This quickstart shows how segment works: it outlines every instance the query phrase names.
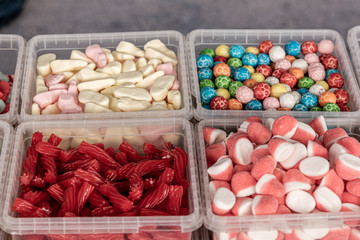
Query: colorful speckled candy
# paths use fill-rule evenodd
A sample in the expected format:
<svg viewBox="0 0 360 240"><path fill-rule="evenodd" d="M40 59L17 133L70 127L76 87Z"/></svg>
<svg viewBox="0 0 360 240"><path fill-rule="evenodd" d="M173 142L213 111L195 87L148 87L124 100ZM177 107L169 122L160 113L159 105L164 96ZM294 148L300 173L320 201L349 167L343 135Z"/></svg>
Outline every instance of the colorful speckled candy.
<svg viewBox="0 0 360 240"><path fill-rule="evenodd" d="M212 68L214 64L213 58L211 56L204 54L202 55L201 55L197 58L196 62L197 66L198 69L207 68Z"/></svg>
<svg viewBox="0 0 360 240"><path fill-rule="evenodd" d="M201 101L206 104L209 104L213 97L214 98L216 96L216 92L215 88L213 88L208 86L203 88L202 87L200 95L201 97Z"/></svg>
<svg viewBox="0 0 360 240"><path fill-rule="evenodd" d="M200 53L200 55L204 55L204 54L208 55L213 58L215 57L215 51L213 49L207 48L205 49L203 49Z"/></svg>
<svg viewBox="0 0 360 240"><path fill-rule="evenodd" d="M305 105L301 104L296 104L292 110L295 111L308 111L308 109Z"/></svg>
<svg viewBox="0 0 360 240"><path fill-rule="evenodd" d="M333 55L329 55L325 57L321 63L323 64L326 70L331 69L337 69L338 67L338 61L337 57L336 57Z"/></svg>
<svg viewBox="0 0 360 240"><path fill-rule="evenodd" d="M216 76L215 83L216 88L223 88L228 89L230 84L232 81L229 76L221 75L217 77Z"/></svg>
<svg viewBox="0 0 360 240"><path fill-rule="evenodd" d="M232 97L236 97L236 92L239 87L243 86L243 83L239 81L233 81L235 82L231 82L229 86L229 92L231 96Z"/></svg>
<svg viewBox="0 0 360 240"><path fill-rule="evenodd" d="M257 55L258 61L258 65L263 65L261 64L270 65L271 61L269 55L264 53L261 53Z"/></svg>
<svg viewBox="0 0 360 240"><path fill-rule="evenodd" d="M222 56L215 56L214 58L214 62L221 62L226 63L227 62L227 58L226 58Z"/></svg>
<svg viewBox="0 0 360 240"><path fill-rule="evenodd" d="M229 46L225 45L222 45L218 46L215 50L215 55L220 56L227 58L229 58L230 57L229 52Z"/></svg>
<svg viewBox="0 0 360 240"><path fill-rule="evenodd" d="M298 87L300 88L304 88L308 89L315 84L315 81L312 79L308 77L303 77L305 78L300 79L298 83Z"/></svg>
<svg viewBox="0 0 360 240"><path fill-rule="evenodd" d="M242 61L244 65L249 65L255 68L258 64L258 59L256 55L252 53L249 52L249 53L244 54L243 58L242 56Z"/></svg>
<svg viewBox="0 0 360 240"><path fill-rule="evenodd" d="M329 89L329 86L327 82L322 80L323 81L317 81L316 84L320 84L325 90L326 91L330 90Z"/></svg>
<svg viewBox="0 0 360 240"><path fill-rule="evenodd" d="M250 46L246 48L245 51L247 53L252 53L256 55L258 55L260 53L258 48L256 47Z"/></svg>
<svg viewBox="0 0 360 240"><path fill-rule="evenodd" d="M302 104L308 108L311 108L317 105L318 101L318 97L317 99L316 95L313 94L309 92L302 95L301 100L301 104Z"/></svg>
<svg viewBox="0 0 360 240"><path fill-rule="evenodd" d="M229 101L228 99L228 109L231 110L242 110L243 108L242 102L241 104L237 99L233 98L232 97Z"/></svg>
<svg viewBox="0 0 360 240"><path fill-rule="evenodd" d="M278 98L282 95L281 94L288 92L287 88L282 83L278 83L271 86L271 96L274 97Z"/></svg>
<svg viewBox="0 0 360 240"><path fill-rule="evenodd" d="M234 78L234 74L237 68L236 68L232 66L230 66L230 76L229 76L232 80Z"/></svg>
<svg viewBox="0 0 360 240"><path fill-rule="evenodd" d="M319 96L318 101L320 106L323 107L328 103L336 103L336 97L334 93L330 92L325 92L323 93Z"/></svg>
<svg viewBox="0 0 360 240"><path fill-rule="evenodd" d="M229 49L229 53L230 57L237 58L242 58L242 57L245 53L246 52L244 47L240 45L232 45Z"/></svg>
<svg viewBox="0 0 360 240"><path fill-rule="evenodd" d="M327 80L329 76L333 73L339 73L339 71L335 69L330 69L326 70L326 73L325 80Z"/></svg>
<svg viewBox="0 0 360 240"><path fill-rule="evenodd" d="M213 79L213 71L209 68L203 68L199 70L198 73L198 77L199 81L206 79Z"/></svg>
<svg viewBox="0 0 360 240"><path fill-rule="evenodd" d="M349 101L349 95L347 91L343 89L337 89L339 90L335 90L334 93L336 97L336 102L337 104L341 104L346 105Z"/></svg>
<svg viewBox="0 0 360 240"><path fill-rule="evenodd" d="M302 95L306 94L308 91L308 89L304 88L300 88L296 91Z"/></svg>
<svg viewBox="0 0 360 240"><path fill-rule="evenodd" d="M270 66L263 64L256 67L256 72L263 74L265 78L267 78L271 76L272 72L272 70Z"/></svg>
<svg viewBox="0 0 360 240"><path fill-rule="evenodd" d="M244 67L240 67L242 68L238 68L235 72L234 75L234 79L237 81L245 81L246 79L250 79L251 75L249 71Z"/></svg>
<svg viewBox="0 0 360 240"><path fill-rule="evenodd" d="M262 105L260 101L256 100L251 100L253 101L248 102L246 105L245 109L248 110L262 110Z"/></svg>
<svg viewBox="0 0 360 240"><path fill-rule="evenodd" d="M230 76L231 72L230 67L225 63L220 63L216 65L213 69L213 73L215 77L217 77L221 75Z"/></svg>
<svg viewBox="0 0 360 240"><path fill-rule="evenodd" d="M200 90L205 87L208 86L215 88L215 85L213 81L209 79L203 79L205 80L201 80L199 85L200 89Z"/></svg>
<svg viewBox="0 0 360 240"><path fill-rule="evenodd" d="M253 88L258 82L256 80L252 79L248 79L244 81L243 84L248 87L251 88Z"/></svg>
<svg viewBox="0 0 360 240"><path fill-rule="evenodd" d="M334 112L339 112L340 110L339 106L337 104L333 103L329 103L327 104L323 107L323 111Z"/></svg>
<svg viewBox="0 0 360 240"><path fill-rule="evenodd" d="M262 53L270 54L269 53L270 49L273 47L273 43L272 42L268 40L265 40L260 43L258 49L259 47L259 52Z"/></svg>
<svg viewBox="0 0 360 240"><path fill-rule="evenodd" d="M290 86L290 88L294 88L297 82L297 78L291 73L286 73L284 74L283 74L279 80L280 83L286 84Z"/></svg>
<svg viewBox="0 0 360 240"><path fill-rule="evenodd" d="M301 50L304 56L305 55L309 53L316 53L317 51L317 47L315 42L310 40L303 42L301 46Z"/></svg>
<svg viewBox="0 0 360 240"><path fill-rule="evenodd" d="M256 72L256 73L251 74L251 79L255 80L257 82L264 82L265 80L265 76L261 73Z"/></svg>
<svg viewBox="0 0 360 240"><path fill-rule="evenodd" d="M286 52L288 55L295 56L299 55L301 51L301 46L299 42L295 41L290 41L288 42L287 42L285 46Z"/></svg>
<svg viewBox="0 0 360 240"><path fill-rule="evenodd" d="M340 75L342 74L337 73L333 73L328 77L327 81L330 88L341 88L344 84L344 78Z"/></svg>
<svg viewBox="0 0 360 240"><path fill-rule="evenodd" d="M256 84L253 89L254 95L255 98L259 100L263 100L268 97L270 96L271 92L270 86L266 83L264 82L260 82Z"/></svg>
<svg viewBox="0 0 360 240"><path fill-rule="evenodd" d="M229 58L227 62L228 66L238 68L242 66L242 61L240 59L236 58Z"/></svg>
<svg viewBox="0 0 360 240"><path fill-rule="evenodd" d="M216 96L221 96L225 98L227 100L231 99L230 98L230 94L228 90L223 88L218 88L216 91Z"/></svg>
<svg viewBox="0 0 360 240"><path fill-rule="evenodd" d="M320 107L316 106L314 107L313 107L309 110L312 111L322 111L324 110Z"/></svg>
<svg viewBox="0 0 360 240"><path fill-rule="evenodd" d="M254 97L254 93L253 92L250 88L246 86L241 86L243 87L238 88L236 92L236 99L240 102L244 104L246 104L251 101Z"/></svg>
<svg viewBox="0 0 360 240"><path fill-rule="evenodd" d="M226 99L224 97L220 96L216 96L211 100L210 104L210 108L213 110L226 110L228 107L228 103Z"/></svg>
<svg viewBox="0 0 360 240"><path fill-rule="evenodd" d="M250 73L251 74L255 73L255 68L251 67L253 66L247 65L242 66L247 69Z"/></svg>

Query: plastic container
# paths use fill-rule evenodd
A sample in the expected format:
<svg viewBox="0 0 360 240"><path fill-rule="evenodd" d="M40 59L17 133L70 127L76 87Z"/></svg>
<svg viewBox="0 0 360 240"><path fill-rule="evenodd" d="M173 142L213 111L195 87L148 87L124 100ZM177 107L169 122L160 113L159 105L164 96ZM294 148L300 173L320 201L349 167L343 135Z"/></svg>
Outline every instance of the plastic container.
<svg viewBox="0 0 360 240"><path fill-rule="evenodd" d="M62 122L58 121L30 122L21 123L17 129L13 152L7 173L8 183L5 194L4 209L2 217L3 223L3 230L12 235L13 239L26 239L31 235L36 235L37 239L47 236L47 239L57 239L61 237L65 239L92 239L106 239L113 237L112 239L122 239L123 234L145 232L151 234L155 231L166 237L167 234L176 235L185 239L191 239L191 234L202 225L202 216L200 212L200 192L198 184L197 169L193 139L193 127L188 121L182 118L169 118L167 119L154 119L140 120L136 119L120 120L94 120ZM187 178L190 184L189 189L189 214L182 216L101 217L78 217L64 218L60 217L40 218L26 218L18 217L11 209L14 200L18 195L20 187L18 182L27 148L30 144L32 135L36 131L41 131L46 139L52 133L58 134L61 138L66 139L65 143L61 143L61 147L76 146L83 140L93 143L102 141L104 137L115 139L121 136L136 148L141 146L135 144L142 141L138 137L143 137L146 142L151 142L160 148L164 139L171 142L176 146L181 146L188 154ZM152 141L146 139L155 139Z"/></svg>
<svg viewBox="0 0 360 240"><path fill-rule="evenodd" d="M349 117L360 114L360 108L359 89L346 49L343 39L337 31L321 29L311 30L294 30L290 29L284 30L246 30L240 29L218 30L212 30L194 30L187 35L187 49L188 55L189 75L192 80L192 94L196 100L195 104L194 115L198 120L212 118L223 118L247 116L251 116L255 115L259 116L274 117L282 115L291 115L295 117L313 117L321 114L327 117ZM272 41L274 45L284 46L288 41L293 40L301 42L308 40L312 40L317 43L324 39L328 39L333 41L335 45L335 50L333 54L339 59L339 70L345 81L344 88L349 92L350 98L349 106L352 112L323 112L269 111L231 110L210 110L206 109L201 106L199 83L196 66L196 59L199 55L200 51L205 48L210 48L214 49L218 46L222 44L230 45L239 44L245 47L250 46L258 46L262 41L267 40Z"/></svg>
<svg viewBox="0 0 360 240"><path fill-rule="evenodd" d="M359 44L360 38L360 26L355 26L348 31L347 40L348 45L351 56L352 61L355 73L359 83L360 79L360 48Z"/></svg>
<svg viewBox="0 0 360 240"><path fill-rule="evenodd" d="M134 118L143 118L182 117L190 119L192 115L189 87L189 82L187 74L187 67L185 61L184 40L184 36L180 33L176 31L150 31L146 32L99 33L89 34L70 34L48 35L39 35L32 38L27 45L27 56L24 71L24 82L21 96L22 102L20 113L20 122L26 121L61 120L105 119ZM96 113L43 115L35 116L31 115L31 110L32 100L35 94L36 65L37 57L47 53L53 53L57 55L57 59L69 59L72 50L79 50L84 52L87 46L94 44L98 44L103 48L108 48L114 51L119 42L123 40L131 42L143 50L144 43L154 39L160 39L167 47L175 52L179 62L177 66L177 78L180 82L180 90L182 94L182 108L178 110L170 111L165 110L161 111L144 111L130 112Z"/></svg>
<svg viewBox="0 0 360 240"><path fill-rule="evenodd" d="M214 232L215 239L227 239L225 238L220 238L224 233L233 232L263 231L274 230L288 231L293 229L310 228L341 228L345 225L352 227L360 227L360 212L323 213L297 214L291 214L247 216L240 217L234 216L219 216L212 213L209 189L209 177L207 171L207 167L205 151L205 142L203 136L203 127L213 127L223 129L227 132L237 131L241 124L246 118L242 117L236 120L224 119L212 119L202 120L196 127L196 133L200 174L200 180L202 193L204 220L205 227ZM340 126L346 130L350 136L354 137L360 140L360 120L352 118L347 119L343 118L327 118L326 121L329 128ZM305 118L300 120L309 123L312 119ZM263 121L267 118L262 118Z"/></svg>
<svg viewBox="0 0 360 240"><path fill-rule="evenodd" d="M20 97L19 98L22 78L23 68L23 64L25 53L25 42L24 38L18 35L2 34L0 37L0 53L1 57L0 64L0 70L3 74L8 75L14 75L14 80L11 92L9 96L11 99L9 112L0 115L0 120L5 121L11 124L15 123L17 119Z"/></svg>

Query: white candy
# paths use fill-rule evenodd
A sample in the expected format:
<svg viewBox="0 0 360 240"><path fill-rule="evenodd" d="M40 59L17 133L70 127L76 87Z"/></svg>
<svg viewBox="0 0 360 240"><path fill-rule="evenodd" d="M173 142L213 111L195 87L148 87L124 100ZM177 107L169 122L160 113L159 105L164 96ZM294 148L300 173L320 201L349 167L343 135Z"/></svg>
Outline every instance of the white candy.
<svg viewBox="0 0 360 240"><path fill-rule="evenodd" d="M155 39L148 42L144 45L145 55L146 58L150 59L155 58L160 59L163 63L168 62L172 63L174 65L178 64L177 63L176 54L165 46L164 42L163 44L159 39Z"/></svg>
<svg viewBox="0 0 360 240"><path fill-rule="evenodd" d="M151 106L151 103L148 101L141 100L137 100L127 97L123 97L120 99L119 100L117 105L120 110L128 112L129 111L138 111L143 110Z"/></svg>
<svg viewBox="0 0 360 240"><path fill-rule="evenodd" d="M318 97L323 93L325 92L325 88L321 85L319 84L315 84L311 86L309 90L309 92L317 96Z"/></svg>
<svg viewBox="0 0 360 240"><path fill-rule="evenodd" d="M95 71L91 69L85 68L83 68L83 69L76 73L73 78L77 79L79 82L83 82L93 80L103 79L109 77L108 74Z"/></svg>
<svg viewBox="0 0 360 240"><path fill-rule="evenodd" d="M167 95L167 101L172 104L175 110L176 110L180 109L181 105L181 94L179 90L170 90Z"/></svg>
<svg viewBox="0 0 360 240"><path fill-rule="evenodd" d="M40 115L41 111L40 113L40 108L38 104L34 103L32 105L32 112L31 110L32 115Z"/></svg>
<svg viewBox="0 0 360 240"><path fill-rule="evenodd" d="M270 131L272 131L272 127L275 120L276 119L271 118L268 118L267 120L266 118L265 125Z"/></svg>
<svg viewBox="0 0 360 240"><path fill-rule="evenodd" d="M150 59L148 62L148 64L151 64L154 68L155 70L157 66L161 64L162 64L161 60L157 59Z"/></svg>
<svg viewBox="0 0 360 240"><path fill-rule="evenodd" d="M113 93L115 97L119 98L126 97L133 98L131 99L138 100L142 100L150 102L152 99L151 95L149 93L146 89L138 88L133 88L119 87L115 89L114 89Z"/></svg>
<svg viewBox="0 0 360 240"><path fill-rule="evenodd" d="M328 160L322 157L317 156L313 156L304 159L300 162L299 169L305 176L317 179L321 178L323 176L329 171L330 165Z"/></svg>
<svg viewBox="0 0 360 240"><path fill-rule="evenodd" d="M115 60L110 49L102 48L101 48L104 53L105 53L107 60L108 63L115 61Z"/></svg>
<svg viewBox="0 0 360 240"><path fill-rule="evenodd" d="M309 213L314 210L316 204L314 198L308 193L304 191L300 190L296 190L289 192L286 196L286 206L290 209L295 212L302 213Z"/></svg>
<svg viewBox="0 0 360 240"><path fill-rule="evenodd" d="M109 63L103 68L100 68L96 69L97 72L106 73L104 74L113 75L117 74L116 75L120 74L122 69L122 65L121 63L116 61L113 61Z"/></svg>
<svg viewBox="0 0 360 240"><path fill-rule="evenodd" d="M137 57L144 57L144 51L138 48L132 43L124 41L121 41L116 48L116 51L119 52L133 55Z"/></svg>
<svg viewBox="0 0 360 240"><path fill-rule="evenodd" d="M141 69L143 67L148 64L146 58L142 57L138 59L137 58L136 66L137 70Z"/></svg>
<svg viewBox="0 0 360 240"><path fill-rule="evenodd" d="M154 101L152 104L152 106L155 106L160 105L165 107L166 108L167 108L167 104L166 101L162 100L164 101Z"/></svg>
<svg viewBox="0 0 360 240"><path fill-rule="evenodd" d="M103 89L110 87L115 84L115 80L110 78L108 79L94 80L80 83L77 85L78 89L80 92L84 90L90 90L97 91L97 92Z"/></svg>
<svg viewBox="0 0 360 240"><path fill-rule="evenodd" d="M275 84L279 83L279 79L275 77L269 76L271 77L266 78L265 81L267 83L271 86Z"/></svg>
<svg viewBox="0 0 360 240"><path fill-rule="evenodd" d="M249 238L249 239L254 240L261 240L259 239L266 240L276 240L278 236L278 231L276 230L271 230L265 231L267 230L262 231L256 230L249 230L247 234Z"/></svg>
<svg viewBox="0 0 360 240"><path fill-rule="evenodd" d="M137 70L140 71L143 75L143 77L146 77L155 72L155 70L151 64L148 64L144 66Z"/></svg>
<svg viewBox="0 0 360 240"><path fill-rule="evenodd" d="M135 88L135 85L133 83L129 82L124 82L124 83L104 89L105 90L100 91L101 94L108 94L114 96L114 90L120 87L129 88Z"/></svg>
<svg viewBox="0 0 360 240"><path fill-rule="evenodd" d="M79 93L78 98L79 102L85 104L89 102L92 102L97 104L106 108L109 108L109 98L106 96L97 92L90 90L84 90Z"/></svg>
<svg viewBox="0 0 360 240"><path fill-rule="evenodd" d="M143 80L143 77L141 73L137 71L132 71L134 72L128 72L120 74L115 78L116 82L116 85L119 85L125 82L128 82L137 83Z"/></svg>
<svg viewBox="0 0 360 240"><path fill-rule="evenodd" d="M176 110L173 104L169 103L168 105L167 103L167 109L170 110Z"/></svg>
<svg viewBox="0 0 360 240"><path fill-rule="evenodd" d="M285 51L282 47L278 46L274 46L270 49L269 54L269 56L271 60L271 61L276 63L279 59L280 60L284 59L286 55Z"/></svg>
<svg viewBox="0 0 360 240"><path fill-rule="evenodd" d="M154 83L156 79L165 75L163 71L159 71L155 72L146 77L141 81L136 84L135 83L135 87L142 88L147 88L151 87Z"/></svg>
<svg viewBox="0 0 360 240"><path fill-rule="evenodd" d="M59 73L68 71L72 72L74 71L78 71L87 66L89 64L85 61L79 60L55 60L51 62L50 65L52 72L56 74Z"/></svg>
<svg viewBox="0 0 360 240"><path fill-rule="evenodd" d="M302 231L307 235L314 239L320 239L326 236L329 232L329 227L317 227L315 228L302 228Z"/></svg>
<svg viewBox="0 0 360 240"><path fill-rule="evenodd" d="M116 52L118 51L114 51L113 50L112 55L114 59L114 60L122 62L127 60L131 60L135 59L135 56L133 55L128 54L124 53Z"/></svg>
<svg viewBox="0 0 360 240"><path fill-rule="evenodd" d="M85 68L92 70L95 70L96 66L96 64L95 63L92 63L88 64Z"/></svg>
<svg viewBox="0 0 360 240"><path fill-rule="evenodd" d="M85 61L89 63L93 63L93 61L85 55L86 54L78 50L72 50L70 58L72 60L80 60Z"/></svg>
<svg viewBox="0 0 360 240"><path fill-rule="evenodd" d="M295 106L295 102L296 103L294 98L292 94L290 93L283 93L280 97L280 103L281 107L287 107L291 109Z"/></svg>
<svg viewBox="0 0 360 240"><path fill-rule="evenodd" d="M61 73L64 77L64 81L66 81L72 77L73 75L74 77L74 73L72 72L61 72L60 75Z"/></svg>
<svg viewBox="0 0 360 240"><path fill-rule="evenodd" d="M300 103L302 95L301 97L301 94L296 91L293 91L289 93L294 97L295 103L296 104Z"/></svg>
<svg viewBox="0 0 360 240"><path fill-rule="evenodd" d="M56 101L54 104L52 104L48 105L45 109L42 110L41 114L43 115L56 114L60 114L61 112L62 111L58 108L57 103Z"/></svg>
<svg viewBox="0 0 360 240"><path fill-rule="evenodd" d="M87 113L108 113L113 112L107 108L101 106L92 102L89 102L85 104L84 112Z"/></svg>
<svg viewBox="0 0 360 240"><path fill-rule="evenodd" d="M45 84L44 79L41 75L38 75L36 79L36 94L42 93L43 92L47 92L48 90L48 89Z"/></svg>
<svg viewBox="0 0 360 240"><path fill-rule="evenodd" d="M123 63L122 67L122 71L123 73L128 72L136 71L136 66L133 60L127 60Z"/></svg>
<svg viewBox="0 0 360 240"><path fill-rule="evenodd" d="M109 99L109 109L113 111L114 112L121 112L121 108L120 110L117 105L119 101L119 100L111 95L106 94L106 95Z"/></svg>
<svg viewBox="0 0 360 240"><path fill-rule="evenodd" d="M51 73L51 70L50 63L56 59L56 55L54 54L48 53L50 54L45 54L38 57L37 62L37 66L36 64L37 69L37 73L42 76L44 77Z"/></svg>
<svg viewBox="0 0 360 240"><path fill-rule="evenodd" d="M167 75L156 79L153 85L150 90L150 93L153 98L155 101L159 101L164 100L166 96L168 91L173 85L173 83L175 79L175 77L171 75Z"/></svg>
<svg viewBox="0 0 360 240"><path fill-rule="evenodd" d="M305 73L303 74L307 73L308 67L308 66L307 62L303 59L296 59L292 64L292 68L299 68Z"/></svg>
<svg viewBox="0 0 360 240"><path fill-rule="evenodd" d="M292 91L291 87L287 84L283 84L286 88L288 92L291 92Z"/></svg>
<svg viewBox="0 0 360 240"><path fill-rule="evenodd" d="M338 212L340 211L342 206L341 199L332 191L328 188L323 186L319 186L313 193L313 195L318 206L320 204L323 209L318 208L320 206L316 207L320 210L330 212Z"/></svg>
<svg viewBox="0 0 360 240"><path fill-rule="evenodd" d="M161 105L153 105L155 106L151 106L143 110L150 111L158 111L169 110L167 106L165 107Z"/></svg>

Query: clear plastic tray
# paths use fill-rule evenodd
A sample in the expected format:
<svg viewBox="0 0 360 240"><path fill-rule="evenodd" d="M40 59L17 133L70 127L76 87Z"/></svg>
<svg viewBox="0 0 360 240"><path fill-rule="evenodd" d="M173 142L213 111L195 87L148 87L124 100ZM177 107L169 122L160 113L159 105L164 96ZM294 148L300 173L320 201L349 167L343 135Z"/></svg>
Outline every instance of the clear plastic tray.
<svg viewBox="0 0 360 240"><path fill-rule="evenodd" d="M60 120L106 119L133 118L150 118L173 117L182 117L190 119L192 116L189 82L187 74L187 67L185 61L184 40L184 36L180 33L176 31L149 31L147 32L131 32L80 34L39 35L34 37L28 42L27 49L27 56L24 68L24 81L21 95L22 103L19 117L21 122L27 121ZM85 51L86 47L93 44L98 44L102 47L114 50L121 40L132 42L139 48L143 49L144 44L153 39L160 39L167 47L175 52L178 58L177 73L177 78L180 83L180 90L182 94L182 107L178 110L148 111L126 112L100 113L65 114L45 115L31 116L31 107L35 93L36 63L38 56L48 53L53 53L57 55L57 59L69 59L72 50L76 50Z"/></svg>
<svg viewBox="0 0 360 240"><path fill-rule="evenodd" d="M359 83L360 79L360 48L359 44L360 38L360 26L355 26L348 31L347 40L348 45L354 69L355 72Z"/></svg>
<svg viewBox="0 0 360 240"><path fill-rule="evenodd" d="M192 94L196 100L195 104L194 115L198 120L212 118L222 118L248 116L256 115L259 116L274 117L282 115L291 115L295 117L313 117L319 115L323 115L327 117L349 117L360 114L360 94L359 89L343 39L339 33L333 30L318 29L314 30L294 30L290 29L284 30L254 30L234 29L224 30L194 30L187 35L187 46L189 73L191 79L191 84ZM312 40L317 43L324 39L328 39L333 41L335 45L335 50L333 54L339 59L339 70L345 81L344 88L349 92L350 98L349 106L353 112L324 112L268 111L232 110L210 110L206 109L201 106L199 83L196 66L196 59L202 49L207 48L211 48L215 49L218 45L223 44L231 45L236 44L240 44L245 47L250 46L256 46L264 40L270 40L276 45L284 46L288 41L293 40L301 42L308 40Z"/></svg>
<svg viewBox="0 0 360 240"><path fill-rule="evenodd" d="M14 75L14 80L12 88L10 98L11 96L10 107L9 112L4 114L0 114L0 120L5 121L11 124L15 123L17 119L20 97L19 98L20 92L21 83L22 81L23 65L25 54L25 42L24 38L18 35L2 34L0 37L0 53L1 57L0 62L0 70L3 74L8 75Z"/></svg>
<svg viewBox="0 0 360 240"><path fill-rule="evenodd" d="M177 233L187 239L191 239L191 233L199 228L202 223L202 216L200 212L200 192L198 184L197 169L193 139L193 126L186 120L182 118L169 118L165 119L149 119L93 120L59 122L61 121L25 122L20 124L17 129L15 138L13 151L7 173L8 184L5 191L4 210L2 215L3 225L3 230L12 235L13 239L25 239L30 235L41 235L54 238L66 233L73 239L82 239L82 234L103 234L126 234L158 231L166 233ZM189 189L189 214L182 216L148 216L130 217L79 217L63 218L59 217L41 218L20 218L11 209L14 200L17 196L20 188L18 180L20 176L27 148L30 144L32 135L36 131L42 131L46 140L53 131L66 141L60 145L64 147L77 145L83 140L95 143L101 141L109 140L113 140L121 136L136 148L138 143L142 141L139 137L160 147L164 140L171 141L176 146L181 146L188 154L187 178L190 184ZM158 139L153 141L147 139Z"/></svg>
<svg viewBox="0 0 360 240"><path fill-rule="evenodd" d="M304 227L312 228L325 227L334 228L343 227L345 223L351 227L358 227L360 222L360 212L322 213L298 214L267 215L257 216L245 216L241 217L233 216L219 216L212 213L211 206L211 202L209 192L209 179L207 171L207 167L205 151L205 144L203 136L203 128L208 126L223 129L228 132L237 130L246 118L242 117L235 120L225 119L211 119L203 120L196 125L196 137L199 162L200 179L203 204L202 202L204 217L204 226L215 233L228 232L247 232L250 230L269 230L274 229L278 230L289 229L298 229ZM360 120L352 118L347 119L343 118L327 118L326 121L329 128L340 126L346 130L350 136L354 137L360 140ZM309 123L312 119L305 118L300 120ZM356 224L353 221L357 219ZM261 118L264 120L267 118Z"/></svg>

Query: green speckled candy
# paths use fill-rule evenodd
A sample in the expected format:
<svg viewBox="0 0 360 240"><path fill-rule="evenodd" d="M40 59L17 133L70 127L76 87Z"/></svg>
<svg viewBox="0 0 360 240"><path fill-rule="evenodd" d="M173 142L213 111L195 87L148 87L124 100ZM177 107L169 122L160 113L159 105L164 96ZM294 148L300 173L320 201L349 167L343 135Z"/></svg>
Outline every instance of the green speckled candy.
<svg viewBox="0 0 360 240"><path fill-rule="evenodd" d="M207 48L205 49L204 49L200 52L200 56L201 55L205 54L211 56L213 59L215 56L215 51L213 49Z"/></svg>
<svg viewBox="0 0 360 240"><path fill-rule="evenodd" d="M243 65L241 60L237 58L229 58L227 62L227 65L231 67L232 66L236 68L242 67L242 65Z"/></svg>
<svg viewBox="0 0 360 240"><path fill-rule="evenodd" d="M208 86L215 88L215 85L213 81L209 79L203 79L205 80L201 80L199 84L200 88L200 90L205 87Z"/></svg>
<svg viewBox="0 0 360 240"><path fill-rule="evenodd" d="M243 86L243 84L239 81L233 81L235 82L231 82L229 86L229 92L232 97L236 97L236 92L239 87Z"/></svg>
<svg viewBox="0 0 360 240"><path fill-rule="evenodd" d="M323 107L323 111L334 112L340 112L340 109L337 104L333 103L328 103Z"/></svg>
<svg viewBox="0 0 360 240"><path fill-rule="evenodd" d="M232 81L229 77L224 75L222 75L218 76L215 80L215 84L216 88L221 88L228 89L230 84Z"/></svg>
<svg viewBox="0 0 360 240"><path fill-rule="evenodd" d="M298 88L304 88L308 89L313 85L315 84L314 80L308 77L303 77L305 78L300 79L298 83Z"/></svg>
<svg viewBox="0 0 360 240"><path fill-rule="evenodd" d="M9 79L7 75L4 75L1 71L0 73L0 80L4 81L9 82Z"/></svg>
<svg viewBox="0 0 360 240"><path fill-rule="evenodd" d="M320 107L316 106L314 107L313 107L309 110L312 111L322 111L324 110Z"/></svg>

